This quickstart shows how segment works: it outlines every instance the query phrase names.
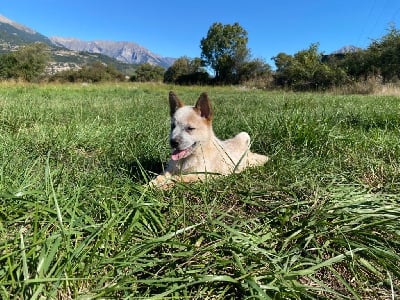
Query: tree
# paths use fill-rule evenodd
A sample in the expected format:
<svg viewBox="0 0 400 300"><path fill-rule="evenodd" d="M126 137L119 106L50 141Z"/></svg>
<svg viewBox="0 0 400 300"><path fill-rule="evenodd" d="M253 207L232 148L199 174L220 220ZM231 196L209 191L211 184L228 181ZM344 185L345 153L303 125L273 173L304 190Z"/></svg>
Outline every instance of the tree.
<svg viewBox="0 0 400 300"><path fill-rule="evenodd" d="M135 70L135 74L131 77L131 81L146 82L155 82L162 81L164 75L165 69L159 66L154 66L148 63L146 63L141 65Z"/></svg>
<svg viewBox="0 0 400 300"><path fill-rule="evenodd" d="M185 56L180 58L179 58L174 62L172 66L168 68L164 75L164 82L168 83L185 84L198 84L207 83L209 79L209 75L203 67L202 59L198 58L191 59Z"/></svg>
<svg viewBox="0 0 400 300"><path fill-rule="evenodd" d="M168 68L164 75L164 82L171 83L175 83L176 81L180 76L188 74L192 72L191 68L190 67L190 60L188 57L184 56L177 59L175 61L172 66Z"/></svg>
<svg viewBox="0 0 400 300"><path fill-rule="evenodd" d="M38 79L44 72L50 57L48 53L48 48L45 44L41 43L33 43L35 44L30 44L19 49L16 52L5 54L1 56L0 63L0 75L4 78L11 78L22 79L26 81L33 81Z"/></svg>
<svg viewBox="0 0 400 300"><path fill-rule="evenodd" d="M18 51L16 57L19 65L21 77L25 80L30 81L36 80L39 76L43 74L48 63L50 59L49 50L45 44L41 43L37 43L24 47Z"/></svg>
<svg viewBox="0 0 400 300"><path fill-rule="evenodd" d="M15 54L16 53L6 53L0 56L0 77L4 79L8 79L13 78L16 74L17 60Z"/></svg>
<svg viewBox="0 0 400 300"><path fill-rule="evenodd" d="M219 83L233 83L238 80L238 76L239 70L243 63L248 59L250 50L249 52L247 45L248 40L247 33L237 22L232 25L224 25L220 23L214 23L209 29L206 37L201 40L201 57L205 62L205 64L213 69L215 73L215 80Z"/></svg>
<svg viewBox="0 0 400 300"><path fill-rule="evenodd" d="M309 49L300 51L291 56L284 53L278 54L274 59L277 69L275 73L275 83L279 86L286 86L298 90L308 90L323 89L334 85L338 85L346 81L346 74L341 68L330 66L322 62L323 54L318 52L318 44L312 44Z"/></svg>
<svg viewBox="0 0 400 300"><path fill-rule="evenodd" d="M400 79L400 31L395 28L394 24L391 24L388 30L388 33L378 40L373 41L367 50L370 62L373 70L379 70L379 72L382 76L385 82Z"/></svg>
<svg viewBox="0 0 400 300"><path fill-rule="evenodd" d="M266 64L263 60L259 59L255 59L250 61L244 62L239 70L238 77L240 82L242 83L254 80L260 80L269 81L272 76L272 71L270 65Z"/></svg>
<svg viewBox="0 0 400 300"><path fill-rule="evenodd" d="M282 87L290 86L292 82L291 77L292 77L290 73L291 71L291 67L294 62L294 57L285 53L281 52L276 56L272 58L274 60L276 67L276 71L274 77L276 86L284 86Z"/></svg>
<svg viewBox="0 0 400 300"><path fill-rule="evenodd" d="M374 68L371 63L370 58L366 50L361 50L361 49L355 52L343 54L337 58L334 57L327 59L327 64L342 69L352 81L367 80L368 76L374 73Z"/></svg>
<svg viewBox="0 0 400 300"><path fill-rule="evenodd" d="M108 81L124 81L126 77L113 66L108 66L98 61L94 62L84 66L78 70L68 70L57 73L51 77L50 76L50 81L69 82L90 82L92 83Z"/></svg>

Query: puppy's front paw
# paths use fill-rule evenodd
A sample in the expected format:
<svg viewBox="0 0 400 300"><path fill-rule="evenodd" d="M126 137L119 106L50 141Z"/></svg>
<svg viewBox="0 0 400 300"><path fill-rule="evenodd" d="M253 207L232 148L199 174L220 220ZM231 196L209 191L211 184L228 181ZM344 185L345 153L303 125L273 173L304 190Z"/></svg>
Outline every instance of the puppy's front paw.
<svg viewBox="0 0 400 300"><path fill-rule="evenodd" d="M174 181L173 181L171 176L167 175L158 175L158 176L149 182L149 186L155 188L163 189L165 190L173 186L174 185Z"/></svg>
<svg viewBox="0 0 400 300"><path fill-rule="evenodd" d="M269 159L269 157L267 156L256 153L250 153L249 156L249 166L261 166L265 164Z"/></svg>

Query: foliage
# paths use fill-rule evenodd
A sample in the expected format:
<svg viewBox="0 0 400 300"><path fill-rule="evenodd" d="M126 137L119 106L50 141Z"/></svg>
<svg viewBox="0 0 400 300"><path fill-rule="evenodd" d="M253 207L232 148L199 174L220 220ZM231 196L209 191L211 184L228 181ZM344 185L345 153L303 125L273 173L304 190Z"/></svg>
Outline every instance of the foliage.
<svg viewBox="0 0 400 300"><path fill-rule="evenodd" d="M296 53L292 56L282 53L273 58L277 67L275 75L275 80L277 85L280 86L292 88L295 90L316 90L323 89L344 83L346 79L346 74L342 69L333 67L323 63L322 60L322 54L318 52L318 44L312 44L309 49L300 51Z"/></svg>
<svg viewBox="0 0 400 300"><path fill-rule="evenodd" d="M50 81L65 82L80 82L95 83L109 81L124 81L125 77L122 73L118 71L112 66L108 66L98 61L84 66L78 70L68 70L59 72L54 75L49 79Z"/></svg>
<svg viewBox="0 0 400 300"><path fill-rule="evenodd" d="M239 70L238 74L238 78L240 83L245 83L251 81L257 80L261 80L267 82L269 82L272 77L272 70L270 65L266 64L263 60L259 59L255 59L253 60L247 61L243 63Z"/></svg>
<svg viewBox="0 0 400 300"><path fill-rule="evenodd" d="M40 76L44 73L45 69L50 58L47 45L40 43L35 43L24 46L20 48L15 52L7 53L0 56L0 77L6 79L19 79L30 82L38 80Z"/></svg>
<svg viewBox="0 0 400 300"><path fill-rule="evenodd" d="M328 65L334 65L340 68L354 81L367 81L371 78L379 79L385 83L398 81L400 74L400 31L395 28L394 25L391 25L387 34L377 40L372 41L368 48L365 50L360 50L356 52L339 55L329 57L327 61Z"/></svg>
<svg viewBox="0 0 400 300"><path fill-rule="evenodd" d="M88 57L82 53L76 53L75 60L69 66L84 65L80 70L73 69L48 77L45 72L50 70L49 61L53 60L66 63L65 57L54 49L50 51L44 43L36 43L25 46L14 52L4 54L0 56L0 79L12 79L30 82L45 80L64 82L88 82L125 81L125 76L121 73L132 75L130 80L137 82L161 82L185 85L196 84L242 84L249 87L274 88L283 88L299 91L335 89L341 87L350 91L355 87L363 93L374 90L368 83L397 83L400 78L400 32L392 23L386 34L379 39L372 41L368 48L351 53L325 55L318 50L318 44L311 44L308 49L299 51L292 56L282 52L273 57L277 69L272 71L271 67L261 59L252 59L247 45L248 41L247 31L238 23L224 25L220 23L212 23L205 37L200 40L201 58L194 58L182 57L177 59L172 66L165 70L161 67L148 64L137 66L123 64L115 65L111 63L112 59L94 53ZM215 78L210 77L207 71L214 70ZM99 63L108 59L110 63Z"/></svg>
<svg viewBox="0 0 400 300"><path fill-rule="evenodd" d="M367 80L370 76L374 77L376 74L374 75L377 71L370 63L371 60L366 50L360 50L355 52L338 55L331 55L327 61L327 65L332 65L343 70L352 81L363 81Z"/></svg>
<svg viewBox="0 0 400 300"><path fill-rule="evenodd" d="M373 41L367 50L370 65L376 70L378 70L384 81L387 82L400 79L400 31L393 26L395 25L391 25L388 31L388 33L378 40Z"/></svg>
<svg viewBox="0 0 400 300"><path fill-rule="evenodd" d="M400 31L396 29L394 25L391 25L386 35L377 40L373 41L366 50L360 50L353 53L325 55L318 53L317 44L313 44L306 50L299 51L293 56L283 53L279 53L274 59L277 70L275 74L275 84L278 86L283 86L297 90L309 90L322 89L349 84L352 85L356 82L368 82L371 78L374 80L380 80L384 83L395 82L399 80L400 76Z"/></svg>
<svg viewBox="0 0 400 300"><path fill-rule="evenodd" d="M204 69L202 60L199 58L191 59L186 56L176 59L172 66L168 68L164 74L164 83L189 84L207 84L209 81L209 76L206 70Z"/></svg>
<svg viewBox="0 0 400 300"><path fill-rule="evenodd" d="M265 166L208 182L180 185L169 191L152 190L143 185L168 160L168 86L134 83L102 85L28 85L4 84L0 86L1 113L0 118L0 250L0 295L2 299L123 299L142 298L165 299L395 299L400 292L400 142L400 105L397 97L359 96L334 96L329 94L272 92L223 87L207 87L215 109L214 131L223 139L243 130L251 132L253 150L270 156L271 160ZM205 87L177 87L177 92L185 101L195 100Z"/></svg>
<svg viewBox="0 0 400 300"><path fill-rule="evenodd" d="M246 30L241 27L238 23L224 25L220 23L214 23L209 29L206 37L201 39L201 57L205 62L205 64L213 69L215 73L215 80L219 83L232 83L237 81L237 75L242 64L248 59L249 53L247 46L248 39Z"/></svg>
<svg viewBox="0 0 400 300"><path fill-rule="evenodd" d="M0 57L0 77L4 79L10 79L16 76L16 67L18 64L16 57L14 53L5 53L7 54L2 54Z"/></svg>
<svg viewBox="0 0 400 300"><path fill-rule="evenodd" d="M138 67L135 71L134 75L131 76L131 81L142 82L162 82L165 70L165 69L159 66L153 65L150 64L150 63L146 63L139 66Z"/></svg>

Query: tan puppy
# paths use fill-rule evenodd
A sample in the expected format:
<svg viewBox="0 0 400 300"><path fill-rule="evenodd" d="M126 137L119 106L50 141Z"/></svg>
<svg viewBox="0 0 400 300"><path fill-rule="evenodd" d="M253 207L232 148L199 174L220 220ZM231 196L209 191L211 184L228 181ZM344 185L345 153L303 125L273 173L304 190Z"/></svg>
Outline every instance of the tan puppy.
<svg viewBox="0 0 400 300"><path fill-rule="evenodd" d="M202 93L194 106L185 106L183 102L176 96L174 92L169 92L169 99L171 119L170 144L172 149L171 159L165 172L150 182L151 185L163 188L168 188L176 182L189 182L206 179L209 175L226 175L243 171L247 167L264 165L268 160L268 157L250 151L250 137L246 132L242 132L230 139L223 141L219 140L215 135L212 128L212 119L213 115L211 105L207 93Z"/></svg>

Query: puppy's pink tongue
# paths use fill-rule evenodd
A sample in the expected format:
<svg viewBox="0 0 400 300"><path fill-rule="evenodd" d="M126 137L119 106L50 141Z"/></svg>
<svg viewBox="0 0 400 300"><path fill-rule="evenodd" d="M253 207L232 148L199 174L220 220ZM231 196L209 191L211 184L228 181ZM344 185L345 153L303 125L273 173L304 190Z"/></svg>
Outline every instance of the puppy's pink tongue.
<svg viewBox="0 0 400 300"><path fill-rule="evenodd" d="M176 161L181 159L184 158L188 151L188 149L183 149L185 150L174 150L171 156L172 160Z"/></svg>

